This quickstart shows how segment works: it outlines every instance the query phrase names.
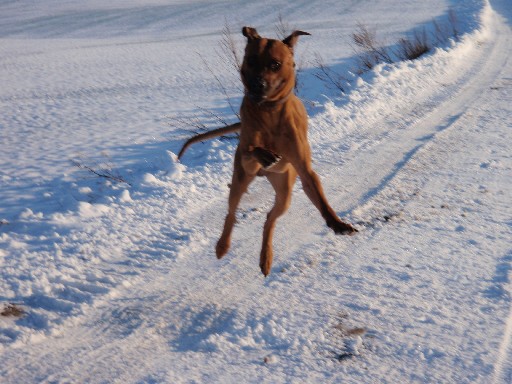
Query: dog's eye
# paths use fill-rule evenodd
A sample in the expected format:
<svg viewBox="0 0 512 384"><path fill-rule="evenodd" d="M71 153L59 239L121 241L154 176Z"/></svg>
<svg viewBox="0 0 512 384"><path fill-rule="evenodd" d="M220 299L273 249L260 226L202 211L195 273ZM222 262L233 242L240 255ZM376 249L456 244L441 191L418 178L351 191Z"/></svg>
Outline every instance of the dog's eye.
<svg viewBox="0 0 512 384"><path fill-rule="evenodd" d="M269 67L271 71L275 72L279 71L281 67L281 63L275 60L273 61L272 61Z"/></svg>

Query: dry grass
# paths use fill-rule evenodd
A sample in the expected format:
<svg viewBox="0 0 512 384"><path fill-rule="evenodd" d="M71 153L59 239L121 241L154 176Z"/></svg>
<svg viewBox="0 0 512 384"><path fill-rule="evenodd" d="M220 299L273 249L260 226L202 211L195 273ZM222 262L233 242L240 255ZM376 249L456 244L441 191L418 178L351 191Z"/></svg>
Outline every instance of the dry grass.
<svg viewBox="0 0 512 384"><path fill-rule="evenodd" d="M367 343L367 329L360 327L351 327L346 323L350 322L349 315L342 312L337 315L330 329L327 333L328 337L328 352L327 356L341 362L353 359L361 356L366 349Z"/></svg>
<svg viewBox="0 0 512 384"><path fill-rule="evenodd" d="M434 20L433 23L434 31L429 35L425 28L421 29L415 30L410 38L401 38L397 43L397 49L387 48L382 42L378 40L375 29L371 29L362 23L358 23L355 32L352 33L352 43L359 60L358 69L355 71L360 74L370 70L380 63L392 63L399 60L414 60L431 51L434 46L443 44L453 37L457 41L459 37L458 24L455 12L451 9L448 13L448 19L443 25ZM322 70L324 80L328 83L332 83L331 79L325 75L325 70Z"/></svg>
<svg viewBox="0 0 512 384"><path fill-rule="evenodd" d="M434 32L432 33L433 37L433 42L434 40L437 45L446 43L449 39L453 38L457 42L459 40L460 34L458 30L458 23L456 15L453 10L449 10L447 23L441 24L435 20L433 20Z"/></svg>
<svg viewBox="0 0 512 384"><path fill-rule="evenodd" d="M370 29L365 25L361 23L358 23L355 32L352 33L352 41L354 44L354 49L358 56L360 62L360 66L363 70L360 72L370 70L380 63L392 63L393 60L388 49L383 46L382 42L379 42L376 37L376 33L375 29Z"/></svg>
<svg viewBox="0 0 512 384"><path fill-rule="evenodd" d="M406 60L414 60L429 52L431 50L431 46L428 40L427 33L424 27L421 31L417 30L414 32L413 37L409 39L405 38L400 39L398 43L398 48L396 54L399 60L403 61Z"/></svg>
<svg viewBox="0 0 512 384"><path fill-rule="evenodd" d="M335 330L339 337L344 338L351 336L362 336L367 332L365 328L361 328L359 327L355 328L347 327L346 323L349 317L347 313L342 312L338 314L336 323L332 326Z"/></svg>
<svg viewBox="0 0 512 384"><path fill-rule="evenodd" d="M451 30L451 34L457 42L458 40L459 42L460 33L459 35L458 26L458 21L455 12L451 8L448 13L448 20Z"/></svg>
<svg viewBox="0 0 512 384"><path fill-rule="evenodd" d="M9 304L4 304L4 305L0 313L0 316L5 317L12 317L19 318L23 317L26 313L24 309L17 304L13 303L7 303Z"/></svg>

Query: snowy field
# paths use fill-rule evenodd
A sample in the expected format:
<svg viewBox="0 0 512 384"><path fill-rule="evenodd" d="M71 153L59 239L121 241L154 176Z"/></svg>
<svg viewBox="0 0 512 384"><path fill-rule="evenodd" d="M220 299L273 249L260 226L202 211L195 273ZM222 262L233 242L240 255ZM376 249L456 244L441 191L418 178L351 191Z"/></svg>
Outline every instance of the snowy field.
<svg viewBox="0 0 512 384"><path fill-rule="evenodd" d="M508 0L451 0L277 1L273 2L140 0L87 1L0 1L0 312L0 383L512 383L512 3ZM243 93L239 79L221 50L222 30L227 25L239 50L243 51L242 25L255 26L263 36L275 37L279 26L311 32L312 36L301 36L296 54L300 85L297 92L308 108L314 168L321 177L328 200L341 217L355 224L360 231L355 237L334 236L297 183L289 212L278 221L274 241L275 258L272 273L264 279L258 265L262 226L274 196L266 179L256 179L242 202L230 252L219 262L213 253L225 216L236 140L214 140L192 147L178 163L175 157L185 139L197 131L194 122L213 128L237 120L228 102L238 109ZM379 65L362 75L350 36L360 23L375 29L380 40L390 46L424 27L430 36L436 25L447 26L453 14L458 34L418 60ZM344 93L319 77L319 62L332 74L343 76ZM12 305L24 311L21 316L7 316Z"/></svg>

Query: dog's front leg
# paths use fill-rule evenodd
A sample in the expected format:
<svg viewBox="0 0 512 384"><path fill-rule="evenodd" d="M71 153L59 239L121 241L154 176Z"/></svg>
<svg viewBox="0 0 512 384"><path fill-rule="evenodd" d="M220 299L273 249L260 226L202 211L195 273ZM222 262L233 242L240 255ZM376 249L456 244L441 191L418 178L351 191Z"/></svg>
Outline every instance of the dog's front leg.
<svg viewBox="0 0 512 384"><path fill-rule="evenodd" d="M229 194L228 209L228 213L226 217L222 234L216 246L216 254L219 259L223 257L227 252L230 246L232 230L236 221L236 210L243 194L246 192L249 185L256 175L256 171L249 173L244 167L240 148L237 148L235 155L233 176Z"/></svg>
<svg viewBox="0 0 512 384"><path fill-rule="evenodd" d="M296 179L297 173L293 167L289 167L284 173L267 173L266 176L271 183L275 191L275 204L267 216L267 219L264 226L262 246L260 257L260 267L262 272L266 277L270 272L273 259L273 250L272 241L275 224L277 219L286 212L290 204L291 200L292 189Z"/></svg>

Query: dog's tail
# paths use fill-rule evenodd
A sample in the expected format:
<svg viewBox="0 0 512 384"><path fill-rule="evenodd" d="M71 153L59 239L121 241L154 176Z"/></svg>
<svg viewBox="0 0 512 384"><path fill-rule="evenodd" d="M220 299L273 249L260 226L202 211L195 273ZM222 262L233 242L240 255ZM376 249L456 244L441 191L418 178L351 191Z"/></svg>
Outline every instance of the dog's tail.
<svg viewBox="0 0 512 384"><path fill-rule="evenodd" d="M238 122L227 126L200 134L195 135L186 141L182 147L178 155L178 161L182 157L187 148L191 145L197 142L206 140L214 138L220 136L240 131L242 123Z"/></svg>

